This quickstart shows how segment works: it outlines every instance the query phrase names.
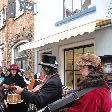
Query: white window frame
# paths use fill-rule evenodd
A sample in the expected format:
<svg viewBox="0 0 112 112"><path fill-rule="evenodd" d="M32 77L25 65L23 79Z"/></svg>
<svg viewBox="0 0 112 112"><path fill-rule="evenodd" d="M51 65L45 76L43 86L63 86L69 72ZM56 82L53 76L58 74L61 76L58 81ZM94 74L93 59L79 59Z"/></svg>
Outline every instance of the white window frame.
<svg viewBox="0 0 112 112"><path fill-rule="evenodd" d="M64 0L64 18L65 18L79 12L79 11L84 10L83 6L85 2L85 6L87 2L90 2L86 0ZM90 0L91 2L93 1L91 0ZM89 4L88 7L90 6ZM91 4L92 6L92 3Z"/></svg>
<svg viewBox="0 0 112 112"><path fill-rule="evenodd" d="M24 12L23 8L21 11L20 8L20 4L19 0L17 0L15 1L16 5L16 11L15 18L17 18L21 16ZM23 0L21 1L26 1L24 0Z"/></svg>
<svg viewBox="0 0 112 112"><path fill-rule="evenodd" d="M3 9L1 10L0 11L0 29L5 25L6 15L5 10Z"/></svg>

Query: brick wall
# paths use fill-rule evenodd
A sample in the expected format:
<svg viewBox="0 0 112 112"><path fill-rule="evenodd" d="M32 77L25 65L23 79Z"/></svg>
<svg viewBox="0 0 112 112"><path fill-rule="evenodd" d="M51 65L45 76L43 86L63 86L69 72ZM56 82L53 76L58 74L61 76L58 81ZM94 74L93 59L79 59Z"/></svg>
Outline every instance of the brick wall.
<svg viewBox="0 0 112 112"><path fill-rule="evenodd" d="M6 25L1 29L0 30L0 39L1 37L0 45L4 44L3 45L3 49L2 47L3 53L3 66L9 66L7 65L11 64L12 54L12 50L13 46L14 46L18 43L25 40L26 42L26 40L30 42L31 41L33 41L34 37L34 18L33 14L29 12L25 12L24 14L19 17L20 18L15 19L9 18L11 19L6 19ZM34 64L34 50L32 49L28 50L27 51L28 55L27 60L28 68L30 68L33 72ZM7 0L1 0L0 3L1 9L3 6L6 10L7 6Z"/></svg>

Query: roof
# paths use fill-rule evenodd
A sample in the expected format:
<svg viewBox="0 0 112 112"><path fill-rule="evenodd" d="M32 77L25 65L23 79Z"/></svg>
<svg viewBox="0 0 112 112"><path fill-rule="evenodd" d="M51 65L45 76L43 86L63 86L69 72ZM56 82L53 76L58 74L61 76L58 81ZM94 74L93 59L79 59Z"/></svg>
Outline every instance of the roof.
<svg viewBox="0 0 112 112"><path fill-rule="evenodd" d="M74 37L76 37L78 35L82 35L86 32L90 33L94 31L95 31L96 21L94 21L89 23L88 23L75 27L67 29L63 31L61 31L57 33L43 38L39 40L27 43L19 49L21 50L19 51L27 50L28 49L37 48L45 45L50 43L59 42L61 40L68 39L73 36Z"/></svg>

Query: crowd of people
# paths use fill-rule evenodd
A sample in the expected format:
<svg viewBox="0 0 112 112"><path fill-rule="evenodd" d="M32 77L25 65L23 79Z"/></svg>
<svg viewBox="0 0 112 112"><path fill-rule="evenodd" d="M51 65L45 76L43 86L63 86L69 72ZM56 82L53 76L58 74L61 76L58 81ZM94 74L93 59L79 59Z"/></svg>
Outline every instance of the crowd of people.
<svg viewBox="0 0 112 112"><path fill-rule="evenodd" d="M63 95L63 88L65 88L65 86L63 86L61 81L60 76L58 73L58 65L56 61L56 57L55 56L43 55L42 58L42 62L38 63L41 67L41 72L38 74L32 74L34 73L28 70L26 71L21 75L20 74L21 70L18 65L14 64L12 64L7 68L8 74L4 74L3 71L2 67L0 67L0 105L4 104L4 110L2 109L1 108L0 112L4 111L5 112L35 112L52 103L60 99L61 99L67 95L72 93L70 89L66 88L68 90L67 91L66 95ZM85 94L66 108L60 109L60 111L67 112L111 112L112 105L111 96L111 92L109 86L107 77L104 74L102 70L101 61L100 57L96 56L95 54L87 53L78 57L76 61L76 65L77 65L81 73L83 78L80 82L77 88L76 87L77 92L79 92L88 88L95 87L95 89ZM31 109L29 108L32 104L35 108ZM10 102L12 96L15 101Z"/></svg>

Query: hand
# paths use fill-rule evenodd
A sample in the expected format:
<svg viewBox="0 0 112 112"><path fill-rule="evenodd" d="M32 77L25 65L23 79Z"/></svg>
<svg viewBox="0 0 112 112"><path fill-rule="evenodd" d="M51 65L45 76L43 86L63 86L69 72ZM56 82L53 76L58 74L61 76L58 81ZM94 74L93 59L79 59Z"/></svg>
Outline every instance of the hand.
<svg viewBox="0 0 112 112"><path fill-rule="evenodd" d="M15 93L20 94L22 93L23 90L24 89L18 86L13 86L17 89L14 90Z"/></svg>
<svg viewBox="0 0 112 112"><path fill-rule="evenodd" d="M10 88L9 87L9 85L5 84L3 84L3 87L6 89Z"/></svg>
<svg viewBox="0 0 112 112"><path fill-rule="evenodd" d="M32 92L38 92L42 86L41 84L39 85L37 85L33 90L32 88Z"/></svg>
<svg viewBox="0 0 112 112"><path fill-rule="evenodd" d="M32 88L32 92L38 92L39 90L36 86L33 90Z"/></svg>

